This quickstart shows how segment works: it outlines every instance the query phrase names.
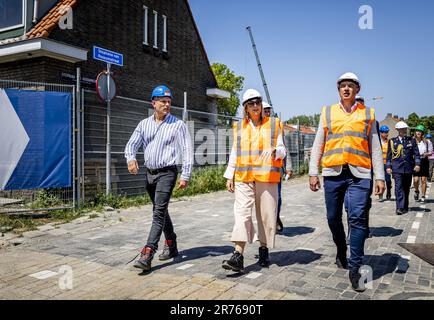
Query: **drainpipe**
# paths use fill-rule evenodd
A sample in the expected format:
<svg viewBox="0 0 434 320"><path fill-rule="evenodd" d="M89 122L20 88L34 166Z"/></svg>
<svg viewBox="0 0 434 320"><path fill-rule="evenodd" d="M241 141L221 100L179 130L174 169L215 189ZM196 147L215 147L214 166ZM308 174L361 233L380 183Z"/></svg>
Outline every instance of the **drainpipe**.
<svg viewBox="0 0 434 320"><path fill-rule="evenodd" d="M34 5L33 18L32 22L35 23L36 23L36 22L38 18L38 10L39 2L38 0L34 0Z"/></svg>

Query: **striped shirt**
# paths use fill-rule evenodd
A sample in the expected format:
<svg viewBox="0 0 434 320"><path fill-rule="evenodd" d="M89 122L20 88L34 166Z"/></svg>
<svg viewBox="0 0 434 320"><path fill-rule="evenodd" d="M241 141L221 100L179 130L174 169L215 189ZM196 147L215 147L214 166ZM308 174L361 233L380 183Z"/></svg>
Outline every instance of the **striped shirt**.
<svg viewBox="0 0 434 320"><path fill-rule="evenodd" d="M132 160L136 160L136 154L141 146L143 146L144 154L144 164L146 168L154 170L183 163L182 164L182 170L181 179L188 181L191 175L193 164L193 159L191 139L187 127L184 122L169 114L168 114L163 122L157 124L154 115L140 122L131 137L125 148L125 156L128 162Z"/></svg>

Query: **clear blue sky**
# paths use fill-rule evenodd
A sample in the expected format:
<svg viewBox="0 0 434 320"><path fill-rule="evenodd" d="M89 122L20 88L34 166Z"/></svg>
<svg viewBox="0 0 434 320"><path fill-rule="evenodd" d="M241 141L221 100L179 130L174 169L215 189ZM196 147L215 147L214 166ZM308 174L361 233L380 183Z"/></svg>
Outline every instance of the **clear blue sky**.
<svg viewBox="0 0 434 320"><path fill-rule="evenodd" d="M246 27L251 25L275 110L282 113L282 118L286 119L294 115L319 113L321 106L339 101L335 83L337 78L345 72L351 71L358 75L362 83L361 95L367 98L382 96L384 100L367 103L376 108L377 118L381 120L389 113L407 117L412 111L421 116L434 114L434 0L367 0L363 1L347 0L307 0L301 1L289 0L189 0L190 4L210 61L225 63L237 74L245 76L245 88L255 88L264 91ZM374 30L360 30L359 25L359 8L363 5L370 5L373 10Z"/></svg>

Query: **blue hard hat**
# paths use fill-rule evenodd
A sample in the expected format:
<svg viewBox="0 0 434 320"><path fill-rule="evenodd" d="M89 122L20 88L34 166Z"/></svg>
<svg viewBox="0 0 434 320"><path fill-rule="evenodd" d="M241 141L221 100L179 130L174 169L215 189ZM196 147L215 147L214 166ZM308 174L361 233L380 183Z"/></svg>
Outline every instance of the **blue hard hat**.
<svg viewBox="0 0 434 320"><path fill-rule="evenodd" d="M151 101L152 100L156 97L167 97L172 98L172 95L170 89L166 86L162 85L157 87L153 90L151 97Z"/></svg>
<svg viewBox="0 0 434 320"><path fill-rule="evenodd" d="M380 133L389 133L389 127L384 125L385 126L381 126L380 129Z"/></svg>
<svg viewBox="0 0 434 320"><path fill-rule="evenodd" d="M425 137L429 139L433 138L432 137L432 135L431 134L427 134Z"/></svg>

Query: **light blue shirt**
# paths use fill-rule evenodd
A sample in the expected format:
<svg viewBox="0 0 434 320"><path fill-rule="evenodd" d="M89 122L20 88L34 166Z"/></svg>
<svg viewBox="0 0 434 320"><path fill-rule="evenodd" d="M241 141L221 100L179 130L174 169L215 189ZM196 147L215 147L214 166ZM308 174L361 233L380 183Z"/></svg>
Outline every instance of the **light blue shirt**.
<svg viewBox="0 0 434 320"><path fill-rule="evenodd" d="M131 137L125 148L125 156L128 162L132 160L136 160L136 155L140 147L143 146L144 154L144 166L153 170L176 165L181 163L182 156L182 170L181 179L188 181L191 175L193 164L192 144L189 132L185 123L170 114L168 114L163 122L157 124L154 115L140 122Z"/></svg>

